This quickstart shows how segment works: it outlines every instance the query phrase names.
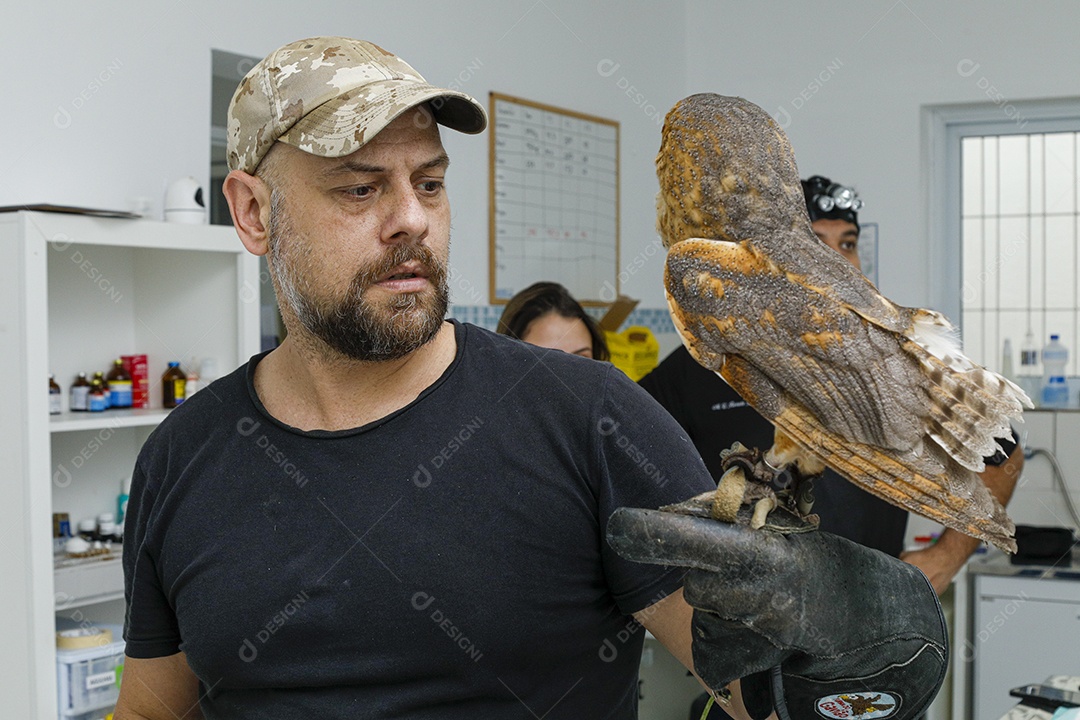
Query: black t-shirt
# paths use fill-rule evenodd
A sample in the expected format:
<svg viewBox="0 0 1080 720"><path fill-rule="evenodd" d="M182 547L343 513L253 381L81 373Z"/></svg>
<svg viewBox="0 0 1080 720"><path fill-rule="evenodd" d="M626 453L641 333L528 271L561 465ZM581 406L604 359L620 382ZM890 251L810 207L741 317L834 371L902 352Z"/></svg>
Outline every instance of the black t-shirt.
<svg viewBox="0 0 1080 720"><path fill-rule="evenodd" d="M207 695L201 703L206 718L633 718L636 714L636 678L643 633L630 616L681 586L681 571L623 561L603 541L607 519L618 506L654 507L687 498L714 486L688 438L666 412L613 366L527 345L471 326L456 324L457 355L447 371L409 406L354 430L302 432L272 419L258 401L252 380L259 357L186 401L154 432L140 454L132 486L124 558L128 613L124 632L130 657L157 658L183 651Z"/></svg>

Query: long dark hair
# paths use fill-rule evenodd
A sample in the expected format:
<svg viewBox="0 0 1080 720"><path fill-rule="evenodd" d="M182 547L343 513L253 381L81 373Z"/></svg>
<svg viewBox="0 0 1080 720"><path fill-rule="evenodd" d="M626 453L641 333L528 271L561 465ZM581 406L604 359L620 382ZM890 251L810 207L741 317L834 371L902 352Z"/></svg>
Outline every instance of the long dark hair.
<svg viewBox="0 0 1080 720"><path fill-rule="evenodd" d="M561 284L553 282L537 282L514 295L507 304L499 321L497 333L521 339L530 324L535 320L550 313L555 313L564 318L581 320L585 324L592 340L592 351L593 359L606 361L611 358L604 335L597 323L582 307Z"/></svg>

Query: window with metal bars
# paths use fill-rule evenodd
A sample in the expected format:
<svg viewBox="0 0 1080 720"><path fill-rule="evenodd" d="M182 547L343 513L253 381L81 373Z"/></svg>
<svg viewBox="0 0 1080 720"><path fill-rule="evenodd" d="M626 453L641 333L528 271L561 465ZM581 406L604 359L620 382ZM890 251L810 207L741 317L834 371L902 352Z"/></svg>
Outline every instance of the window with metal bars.
<svg viewBox="0 0 1080 720"><path fill-rule="evenodd" d="M1041 349L1055 333L1070 350L1067 374L1080 375L1080 213L1080 99L1013 102L1014 114L1007 116L999 104L935 106L924 109L924 144L928 181L928 209L932 239L930 251L933 303L960 325L965 352L976 361L999 372L1007 369L1003 351L1006 339L1010 340L1012 370L1020 372L1020 351L1029 332L1036 349Z"/></svg>
<svg viewBox="0 0 1080 720"><path fill-rule="evenodd" d="M998 135L972 135L961 138L961 214L962 324L965 351L977 361L1001 371L1005 360L1002 354L1006 339L1011 340L1014 367L1019 368L1019 351L1028 333L1038 349L1055 333L1071 351L1068 373L1077 375L1077 339L1080 335L1080 297L1078 293L1078 204L1080 189L1077 173L1079 132Z"/></svg>

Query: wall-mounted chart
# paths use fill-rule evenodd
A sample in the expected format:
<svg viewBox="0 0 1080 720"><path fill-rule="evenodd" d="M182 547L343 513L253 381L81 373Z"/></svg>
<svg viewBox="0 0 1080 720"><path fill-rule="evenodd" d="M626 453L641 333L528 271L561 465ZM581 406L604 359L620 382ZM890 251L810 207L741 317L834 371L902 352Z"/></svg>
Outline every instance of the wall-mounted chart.
<svg viewBox="0 0 1080 720"><path fill-rule="evenodd" d="M544 280L562 283L584 305L607 305L618 295L619 225L619 125L615 121L491 92L490 179L490 291L492 304L502 304L533 282Z"/></svg>

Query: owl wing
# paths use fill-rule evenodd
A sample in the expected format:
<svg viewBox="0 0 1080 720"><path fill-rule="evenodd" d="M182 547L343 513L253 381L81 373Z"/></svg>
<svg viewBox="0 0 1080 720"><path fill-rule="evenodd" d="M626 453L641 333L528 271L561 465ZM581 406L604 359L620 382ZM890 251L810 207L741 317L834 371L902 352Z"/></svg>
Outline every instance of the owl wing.
<svg viewBox="0 0 1080 720"><path fill-rule="evenodd" d="M1008 423L1002 413L1012 410L1012 399L998 400L993 390L979 390L980 382L956 372L912 339L878 324L837 297L836 288L815 285L803 275L784 270L751 244L692 239L675 244L669 253L664 277L673 318L686 346L702 364L719 372L752 406L800 444L850 480L882 498L961 531L1008 547L1012 524L972 469L982 469L981 457L994 451L993 437L1007 435Z"/></svg>

